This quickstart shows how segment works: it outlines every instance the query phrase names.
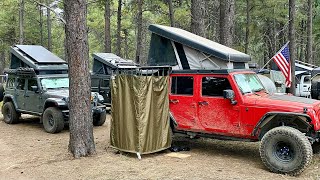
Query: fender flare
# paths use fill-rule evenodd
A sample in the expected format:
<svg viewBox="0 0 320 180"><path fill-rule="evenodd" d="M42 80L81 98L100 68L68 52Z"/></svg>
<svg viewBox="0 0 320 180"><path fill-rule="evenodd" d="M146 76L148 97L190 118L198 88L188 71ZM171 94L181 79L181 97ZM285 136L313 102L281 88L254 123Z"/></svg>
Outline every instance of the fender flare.
<svg viewBox="0 0 320 180"><path fill-rule="evenodd" d="M260 135L258 133L260 129L261 128L268 124L268 123L272 122L274 118L278 115L287 116L294 116L303 117L306 119L304 120L300 118L299 118L301 123L302 122L307 128L311 128L312 127L311 123L310 125L311 119L309 115L301 113L283 112L268 112L261 118L253 130L251 134L251 136L256 136Z"/></svg>
<svg viewBox="0 0 320 180"><path fill-rule="evenodd" d="M44 111L48 106L49 108L48 104L53 104L57 107L64 107L68 106L66 102L63 100L59 98L48 98L44 103Z"/></svg>
<svg viewBox="0 0 320 180"><path fill-rule="evenodd" d="M3 98L3 105L6 101L7 102L11 101L13 104L15 108L15 109L19 109L18 108L17 104L13 95L6 94Z"/></svg>

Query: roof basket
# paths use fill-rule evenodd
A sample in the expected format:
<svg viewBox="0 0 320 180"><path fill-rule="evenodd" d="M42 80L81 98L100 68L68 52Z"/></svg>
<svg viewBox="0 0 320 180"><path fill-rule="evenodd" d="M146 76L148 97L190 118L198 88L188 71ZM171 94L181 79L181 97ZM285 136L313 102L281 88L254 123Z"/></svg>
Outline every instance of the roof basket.
<svg viewBox="0 0 320 180"><path fill-rule="evenodd" d="M34 77L36 74L33 68L18 68L16 69L5 69L4 71L5 73L19 76L28 77Z"/></svg>

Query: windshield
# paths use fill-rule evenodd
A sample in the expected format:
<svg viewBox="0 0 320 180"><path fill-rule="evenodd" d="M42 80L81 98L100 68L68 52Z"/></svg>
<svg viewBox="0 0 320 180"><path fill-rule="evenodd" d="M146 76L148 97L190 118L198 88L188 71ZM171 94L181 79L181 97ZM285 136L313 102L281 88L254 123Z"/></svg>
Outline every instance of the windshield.
<svg viewBox="0 0 320 180"><path fill-rule="evenodd" d="M257 75L255 74L237 74L235 75L234 75L236 82L238 86L243 94L250 93L258 92L262 90L264 90L264 88L259 79Z"/></svg>
<svg viewBox="0 0 320 180"><path fill-rule="evenodd" d="M69 78L65 77L59 77L55 78L45 78L41 79L41 84L44 89L54 89L65 88L69 88Z"/></svg>

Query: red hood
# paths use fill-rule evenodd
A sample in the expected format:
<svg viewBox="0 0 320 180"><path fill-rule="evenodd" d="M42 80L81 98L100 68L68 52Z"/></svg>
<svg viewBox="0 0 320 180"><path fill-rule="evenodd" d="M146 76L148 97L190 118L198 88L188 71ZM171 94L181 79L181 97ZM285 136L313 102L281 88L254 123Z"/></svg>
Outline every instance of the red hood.
<svg viewBox="0 0 320 180"><path fill-rule="evenodd" d="M260 94L255 94L245 95L244 98L245 104L249 105L253 105L258 108L266 108L270 110L268 111L275 111L290 112L303 113L303 108L312 109L316 111L317 113L320 107L320 101L312 99L305 98L293 96L291 95L270 95L263 93L258 93Z"/></svg>

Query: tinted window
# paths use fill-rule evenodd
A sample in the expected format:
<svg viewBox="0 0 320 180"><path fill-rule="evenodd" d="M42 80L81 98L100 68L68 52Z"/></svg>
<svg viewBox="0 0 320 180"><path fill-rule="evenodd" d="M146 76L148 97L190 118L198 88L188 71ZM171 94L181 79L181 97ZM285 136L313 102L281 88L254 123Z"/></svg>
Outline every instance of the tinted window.
<svg viewBox="0 0 320 180"><path fill-rule="evenodd" d="M172 77L171 93L174 94L192 95L193 95L193 77Z"/></svg>
<svg viewBox="0 0 320 180"><path fill-rule="evenodd" d="M28 90L31 91L32 91L31 85L32 86L38 86L37 81L36 79L29 79L28 82Z"/></svg>
<svg viewBox="0 0 320 180"><path fill-rule="evenodd" d="M18 79L17 84L17 89L22 90L24 90L25 80L26 79Z"/></svg>
<svg viewBox="0 0 320 180"><path fill-rule="evenodd" d="M223 96L223 90L230 89L231 89L231 86L228 80L229 79L224 78L208 77L203 77L202 80L202 95L205 96Z"/></svg>

